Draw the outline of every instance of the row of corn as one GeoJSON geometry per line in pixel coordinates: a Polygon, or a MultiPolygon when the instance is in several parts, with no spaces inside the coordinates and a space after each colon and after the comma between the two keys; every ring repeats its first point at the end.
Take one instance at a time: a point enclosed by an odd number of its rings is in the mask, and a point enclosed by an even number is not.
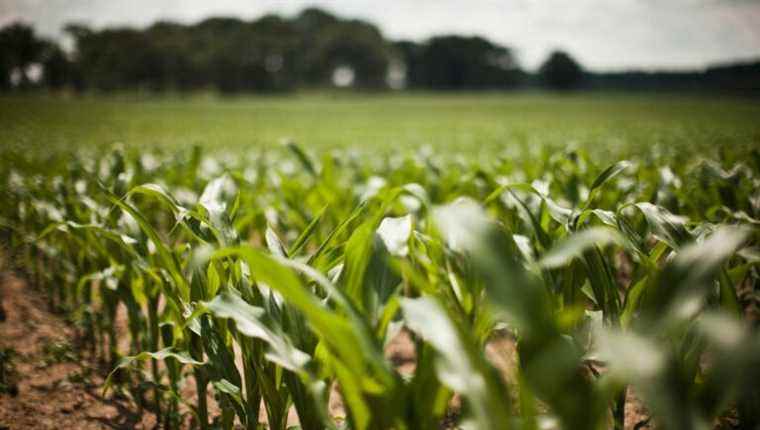
{"type": "Polygon", "coordinates": [[[31,156],[7,152],[0,167],[3,201],[0,218],[3,243],[33,282],[45,290],[51,306],[70,314],[84,338],[113,369],[105,388],[126,395],[153,412],[164,427],[306,429],[436,429],[442,426],[483,429],[620,429],[649,422],[665,429],[707,429],[723,418],[753,429],[760,425],[760,343],[756,316],[760,286],[760,155],[756,152],[741,160],[717,159],[659,165],[649,160],[602,165],[583,152],[546,152],[528,162],[495,157],[486,164],[447,159],[427,153],[370,157],[338,151],[316,157],[290,142],[276,151],[206,155],[199,148],[177,152],[118,150],[105,154],[31,156]],[[414,367],[401,370],[388,358],[385,347],[404,332],[414,350],[414,367]],[[515,344],[510,369],[499,369],[486,349],[504,338],[515,344]],[[626,412],[637,405],[647,409],[646,421],[626,422],[626,412]]]}

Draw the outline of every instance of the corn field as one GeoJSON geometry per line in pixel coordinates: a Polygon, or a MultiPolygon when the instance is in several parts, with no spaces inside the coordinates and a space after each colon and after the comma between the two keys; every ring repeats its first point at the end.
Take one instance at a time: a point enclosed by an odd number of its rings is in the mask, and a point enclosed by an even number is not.
{"type": "Polygon", "coordinates": [[[0,212],[3,244],[34,285],[44,290],[50,306],[70,316],[84,340],[113,369],[103,391],[127,396],[154,413],[164,428],[329,429],[624,429],[626,407],[634,396],[649,411],[650,423],[661,429],[712,429],[718,418],[730,416],[744,428],[760,427],[760,339],[756,310],[760,300],[760,152],[663,165],[644,160],[600,164],[583,151],[543,151],[528,162],[503,156],[476,163],[423,152],[372,157],[339,150],[317,155],[289,142],[279,148],[233,154],[205,153],[199,148],[171,153],[122,149],[100,155],[51,155],[47,158],[5,153],[0,170],[4,203],[0,212]],[[402,332],[412,340],[416,362],[411,371],[398,368],[384,350],[402,332]],[[499,339],[515,343],[510,369],[500,368],[486,352],[499,339]],[[126,314],[126,330],[119,331],[119,314],[126,314]],[[339,397],[342,408],[329,406],[339,397]]]}

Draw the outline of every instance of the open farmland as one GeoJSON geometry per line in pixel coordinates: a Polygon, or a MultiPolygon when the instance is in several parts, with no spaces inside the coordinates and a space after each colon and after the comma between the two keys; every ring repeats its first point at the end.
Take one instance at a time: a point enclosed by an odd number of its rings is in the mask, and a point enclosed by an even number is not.
{"type": "MultiPolygon", "coordinates": [[[[107,397],[123,399],[168,428],[272,428],[433,429],[442,428],[515,429],[704,429],[760,426],[760,336],[758,329],[760,291],[760,105],[757,101],[673,96],[440,94],[372,95],[317,93],[288,97],[224,99],[0,98],[0,223],[6,272],[13,269],[46,297],[46,307],[67,317],[81,354],[106,363],[107,379],[95,379],[107,397]]],[[[0,389],[26,376],[10,372],[14,355],[3,349],[0,389]]]]}
{"type": "Polygon", "coordinates": [[[526,144],[535,150],[547,147],[566,149],[593,148],[594,159],[606,157],[612,160],[632,154],[645,157],[652,153],[652,145],[671,154],[687,147],[708,155],[720,147],[745,148],[756,147],[760,141],[760,106],[756,101],[714,97],[607,94],[554,95],[481,93],[448,95],[441,93],[370,95],[326,92],[285,97],[204,98],[197,96],[145,99],[123,97],[62,99],[0,98],[0,136],[3,148],[15,147],[23,152],[41,148],[71,150],[104,146],[115,142],[154,149],[177,149],[200,143],[206,150],[229,148],[236,151],[271,148],[284,138],[292,138],[314,152],[334,148],[367,149],[374,153],[409,153],[425,145],[435,148],[440,155],[464,155],[470,159],[479,154],[487,156],[506,150],[515,152],[526,144]]]}

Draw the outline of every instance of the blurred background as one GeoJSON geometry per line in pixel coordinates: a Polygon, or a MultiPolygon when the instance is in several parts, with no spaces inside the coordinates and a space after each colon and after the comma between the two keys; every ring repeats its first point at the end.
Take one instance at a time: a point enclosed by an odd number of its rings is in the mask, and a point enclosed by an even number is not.
{"type": "Polygon", "coordinates": [[[211,92],[221,94],[285,93],[314,88],[347,88],[372,91],[433,90],[606,90],[694,92],[727,92],[743,95],[760,94],[760,2],[745,0],[654,0],[508,1],[344,1],[183,1],[3,0],[0,4],[0,91],[11,92],[42,90],[66,94],[123,92],[180,93],[211,92]]]}

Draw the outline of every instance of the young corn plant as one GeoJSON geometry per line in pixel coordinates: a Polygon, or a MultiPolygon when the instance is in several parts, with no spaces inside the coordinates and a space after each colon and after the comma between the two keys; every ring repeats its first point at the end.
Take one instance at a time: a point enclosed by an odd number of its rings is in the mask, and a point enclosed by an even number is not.
{"type": "Polygon", "coordinates": [[[717,419],[728,417],[751,429],[760,422],[760,403],[753,382],[759,379],[760,335],[751,309],[757,305],[760,166],[756,153],[735,165],[736,155],[698,163],[642,157],[605,166],[583,151],[543,152],[529,163],[508,156],[478,163],[422,153],[374,157],[335,152],[316,157],[290,141],[281,150],[230,158],[206,154],[198,147],[174,154],[120,150],[99,158],[86,154],[49,159],[47,172],[39,172],[30,156],[4,156],[2,180],[8,203],[0,211],[3,240],[53,307],[69,314],[81,327],[83,341],[114,369],[105,387],[123,390],[167,428],[371,429],[481,428],[486,429],[615,429],[644,424],[625,422],[630,401],[645,405],[659,429],[710,428],[717,419]],[[400,337],[407,337],[414,365],[401,370],[387,357],[386,347],[400,337]]]}

